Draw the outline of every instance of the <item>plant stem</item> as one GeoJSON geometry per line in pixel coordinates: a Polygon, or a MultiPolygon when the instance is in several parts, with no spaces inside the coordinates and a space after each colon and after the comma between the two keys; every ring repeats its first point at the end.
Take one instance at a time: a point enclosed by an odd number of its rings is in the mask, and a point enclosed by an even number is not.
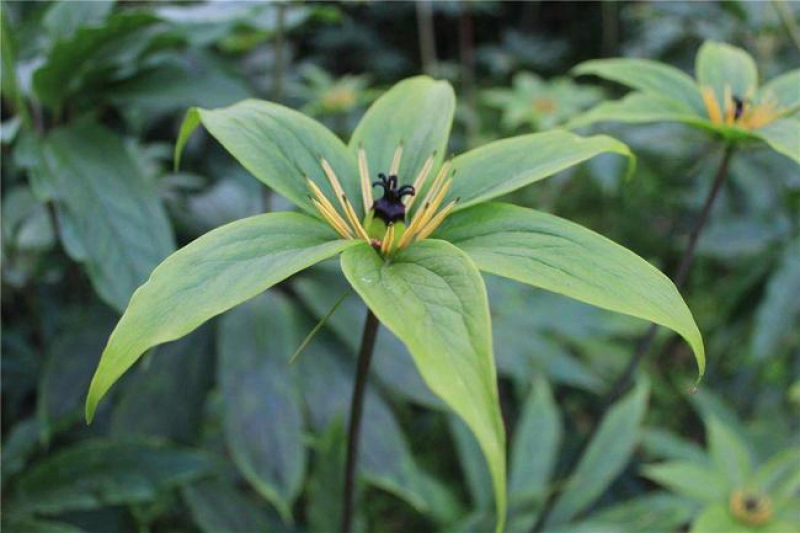
{"type": "Polygon", "coordinates": [[[418,0],[416,3],[416,8],[418,35],[422,67],[424,73],[431,75],[435,75],[438,69],[437,64],[437,55],[432,8],[429,0],[418,0]]]}
{"type": "Polygon", "coordinates": [[[356,469],[361,421],[364,402],[364,395],[372,356],[375,344],[379,322],[376,316],[368,308],[357,363],[356,378],[351,403],[349,426],[348,431],[347,452],[340,533],[349,533],[351,529],[353,509],[356,469]]]}
{"type": "Polygon", "coordinates": [[[271,98],[276,102],[280,102],[283,95],[284,54],[285,35],[285,24],[287,5],[282,2],[277,4],[276,23],[273,46],[274,60],[274,66],[271,91],[271,98]]]}
{"type": "MultiPolygon", "coordinates": [[[[726,144],[720,163],[716,170],[711,188],[707,196],[702,209],[690,233],[688,243],[683,253],[673,281],[679,290],[685,285],[694,257],[697,244],[700,236],[706,225],[712,207],[728,175],[729,164],[734,151],[733,145],[726,144]]],[[[580,458],[592,440],[602,420],[610,406],[627,390],[637,367],[650,348],[654,340],[659,326],[654,323],[638,342],[634,354],[621,375],[610,388],[605,398],[599,403],[600,407],[599,414],[595,419],[594,426],[565,470],[569,472],[567,478],[572,476],[580,458]]],[[[554,491],[548,499],[532,531],[537,532],[542,529],[556,501],[556,494],[554,491]]]]}
{"type": "Polygon", "coordinates": [[[479,114],[477,108],[475,81],[474,25],[469,2],[460,3],[461,11],[459,22],[459,41],[461,68],[461,84],[469,112],[466,117],[466,125],[468,145],[474,147],[479,131],[479,114]]]}

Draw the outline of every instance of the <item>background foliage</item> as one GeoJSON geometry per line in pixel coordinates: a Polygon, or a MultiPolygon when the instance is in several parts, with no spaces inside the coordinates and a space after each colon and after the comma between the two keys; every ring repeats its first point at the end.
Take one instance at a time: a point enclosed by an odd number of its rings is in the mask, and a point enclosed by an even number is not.
{"type": "MultiPolygon", "coordinates": [[[[223,106],[250,96],[278,101],[311,114],[346,138],[369,103],[393,82],[421,71],[452,81],[460,100],[451,148],[455,153],[506,135],[549,129],[621,89],[567,76],[577,61],[619,55],[657,59],[687,69],[703,39],[723,40],[750,50],[766,79],[800,65],[796,3],[362,3],[334,4],[66,2],[2,2],[2,499],[5,532],[184,532],[331,531],[339,513],[343,440],[363,305],[351,293],[293,366],[286,362],[318,320],[347,292],[343,278],[323,263],[147,357],[115,389],[90,427],[81,418],[87,385],[110,330],[133,291],[168,253],[220,224],[289,205],[264,189],[207,136],[193,136],[180,172],[172,172],[171,152],[185,108],[223,106]]],[[[648,324],[490,277],[494,335],[506,427],[510,438],[510,531],[673,531],[694,523],[695,531],[790,531],[798,517],[798,416],[800,409],[800,175],[789,159],[764,150],[739,154],[705,235],[685,294],[704,334],[709,355],[707,376],[698,394],[688,395],[695,368],[687,347],[662,331],[632,390],[605,412],[598,409],[648,324]],[[731,511],[730,496],[745,488],[769,495],[774,505],[767,526],[750,526],[731,511]]],[[[361,460],[360,528],[371,531],[486,531],[495,520],[488,473],[472,436],[425,388],[402,345],[384,329],[379,336],[366,407],[361,460]]],[[[628,143],[640,158],[636,176],[623,182],[615,158],[603,158],[514,194],[516,201],[578,221],[630,248],[667,272],[673,272],[685,238],[708,188],[714,164],[707,138],[679,125],[598,127],[628,143]]]]}

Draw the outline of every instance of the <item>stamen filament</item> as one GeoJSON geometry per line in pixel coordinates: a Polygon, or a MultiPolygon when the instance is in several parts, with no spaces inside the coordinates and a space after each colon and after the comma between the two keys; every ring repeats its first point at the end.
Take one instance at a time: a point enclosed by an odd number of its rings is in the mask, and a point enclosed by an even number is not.
{"type": "Polygon", "coordinates": [[[320,188],[309,178],[307,178],[308,183],[316,199],[326,210],[330,218],[334,219],[346,228],[349,227],[330,201],[328,199],[322,192],[320,188]]]}
{"type": "Polygon", "coordinates": [[[363,204],[365,214],[368,213],[374,203],[372,191],[372,186],[370,181],[367,160],[365,150],[360,146],[358,153],[358,163],[361,183],[363,204]]]}
{"type": "Polygon", "coordinates": [[[722,114],[714,92],[711,87],[703,87],[701,92],[706,107],[708,111],[709,117],[713,124],[722,124],[722,114]]]}
{"type": "Polygon", "coordinates": [[[386,231],[381,244],[381,253],[384,255],[388,254],[391,248],[394,239],[395,229],[395,225],[390,225],[386,231]]]}
{"type": "MultiPolygon", "coordinates": [[[[426,180],[433,166],[435,154],[430,156],[425,162],[422,168],[418,174],[413,184],[414,190],[418,193],[420,192],[422,186],[426,180]]],[[[417,195],[416,194],[408,196],[404,199],[407,210],[412,206],[417,195]]]]}
{"type": "Polygon", "coordinates": [[[334,217],[323,204],[312,197],[312,202],[323,217],[341,236],[347,239],[352,239],[353,235],[349,231],[347,227],[341,219],[337,220],[338,214],[334,217]]]}
{"type": "Polygon", "coordinates": [[[348,200],[346,196],[342,193],[340,200],[345,210],[345,212],[352,226],[360,237],[370,243],[370,239],[366,231],[359,220],[354,210],[348,200]]]}
{"type": "Polygon", "coordinates": [[[406,229],[398,244],[399,249],[409,243],[425,217],[425,215],[428,211],[430,207],[430,204],[424,204],[422,208],[417,212],[410,225],[406,229]]]}
{"type": "Polygon", "coordinates": [[[434,232],[441,224],[446,217],[452,210],[455,206],[458,200],[454,200],[449,203],[432,219],[418,233],[415,240],[424,240],[434,232]]]}
{"type": "Polygon", "coordinates": [[[450,159],[443,164],[425,196],[424,202],[429,203],[434,196],[438,193],[438,189],[446,178],[452,164],[450,159]]]}
{"type": "Polygon", "coordinates": [[[723,95],[725,106],[725,124],[730,125],[734,123],[735,119],[735,106],[731,90],[730,85],[726,84],[724,88],[724,97],[723,95]]]}
{"type": "Polygon", "coordinates": [[[399,170],[400,161],[402,156],[403,150],[403,143],[401,142],[395,151],[391,165],[389,175],[397,175],[399,170]]]}

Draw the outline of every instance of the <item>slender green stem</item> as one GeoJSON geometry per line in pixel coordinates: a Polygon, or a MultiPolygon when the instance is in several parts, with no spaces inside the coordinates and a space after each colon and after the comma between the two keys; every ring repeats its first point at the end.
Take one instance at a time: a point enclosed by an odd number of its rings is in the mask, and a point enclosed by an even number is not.
{"type": "Polygon", "coordinates": [[[274,66],[272,79],[271,98],[276,102],[280,102],[283,95],[283,75],[285,67],[284,63],[285,31],[285,24],[287,5],[282,2],[277,4],[276,23],[273,45],[274,59],[274,66]]]}
{"type": "Polygon", "coordinates": [[[435,75],[437,70],[437,56],[433,16],[430,0],[418,0],[416,3],[416,10],[418,34],[418,38],[423,72],[430,75],[435,75]]]}
{"type": "Polygon", "coordinates": [[[776,0],[772,0],[772,4],[794,44],[797,49],[800,50],[800,30],[791,10],[787,6],[786,1],[776,0]]]}
{"type": "Polygon", "coordinates": [[[350,416],[348,432],[347,451],[340,533],[350,533],[352,525],[356,470],[361,420],[362,416],[367,379],[378,330],[379,322],[376,316],[368,309],[362,336],[362,339],[358,357],[355,383],[351,403],[350,416]]]}
{"type": "MultiPolygon", "coordinates": [[[[690,233],[688,242],[684,251],[673,279],[676,286],[679,290],[685,285],[695,254],[697,244],[700,236],[707,223],[710,212],[727,177],[730,161],[735,148],[731,145],[726,145],[719,165],[716,170],[711,188],[707,196],[702,209],[690,233]]],[[[622,374],[610,388],[608,394],[599,404],[601,406],[593,428],[588,435],[566,469],[569,473],[568,478],[572,476],[580,458],[592,440],[602,420],[610,406],[627,390],[638,366],[651,347],[658,329],[657,325],[653,324],[644,336],[639,340],[635,351],[622,374]]],[[[548,499],[533,530],[535,532],[541,531],[555,503],[557,494],[553,492],[548,499]]]]}

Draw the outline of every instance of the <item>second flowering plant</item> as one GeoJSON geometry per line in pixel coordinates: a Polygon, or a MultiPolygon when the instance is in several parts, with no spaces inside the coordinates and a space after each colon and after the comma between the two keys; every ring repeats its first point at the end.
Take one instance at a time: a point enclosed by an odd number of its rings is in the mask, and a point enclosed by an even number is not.
{"type": "Polygon", "coordinates": [[[86,406],[87,420],[93,417],[98,404],[116,380],[149,348],[184,336],[204,322],[318,262],[341,254],[341,271],[369,308],[368,325],[382,323],[406,345],[425,383],[467,424],[479,443],[490,468],[500,530],[506,515],[506,442],[498,395],[489,306],[481,270],[666,326],[681,334],[693,348],[702,375],[705,357],[701,336],[688,308],[670,280],[638,255],[589,230],[550,214],[491,200],[604,153],[616,153],[633,159],[626,145],[606,136],[583,137],[561,130],[499,140],[451,159],[444,159],[456,101],[450,84],[419,76],[398,83],[371,107],[346,145],[320,124],[298,112],[270,102],[249,100],[218,110],[193,109],[187,114],[176,146],[176,164],[191,133],[202,124],[251,174],[296,205],[299,212],[268,213],[228,224],[206,234],[168,257],[133,295],[105,349],[90,388],[86,406]]]}

